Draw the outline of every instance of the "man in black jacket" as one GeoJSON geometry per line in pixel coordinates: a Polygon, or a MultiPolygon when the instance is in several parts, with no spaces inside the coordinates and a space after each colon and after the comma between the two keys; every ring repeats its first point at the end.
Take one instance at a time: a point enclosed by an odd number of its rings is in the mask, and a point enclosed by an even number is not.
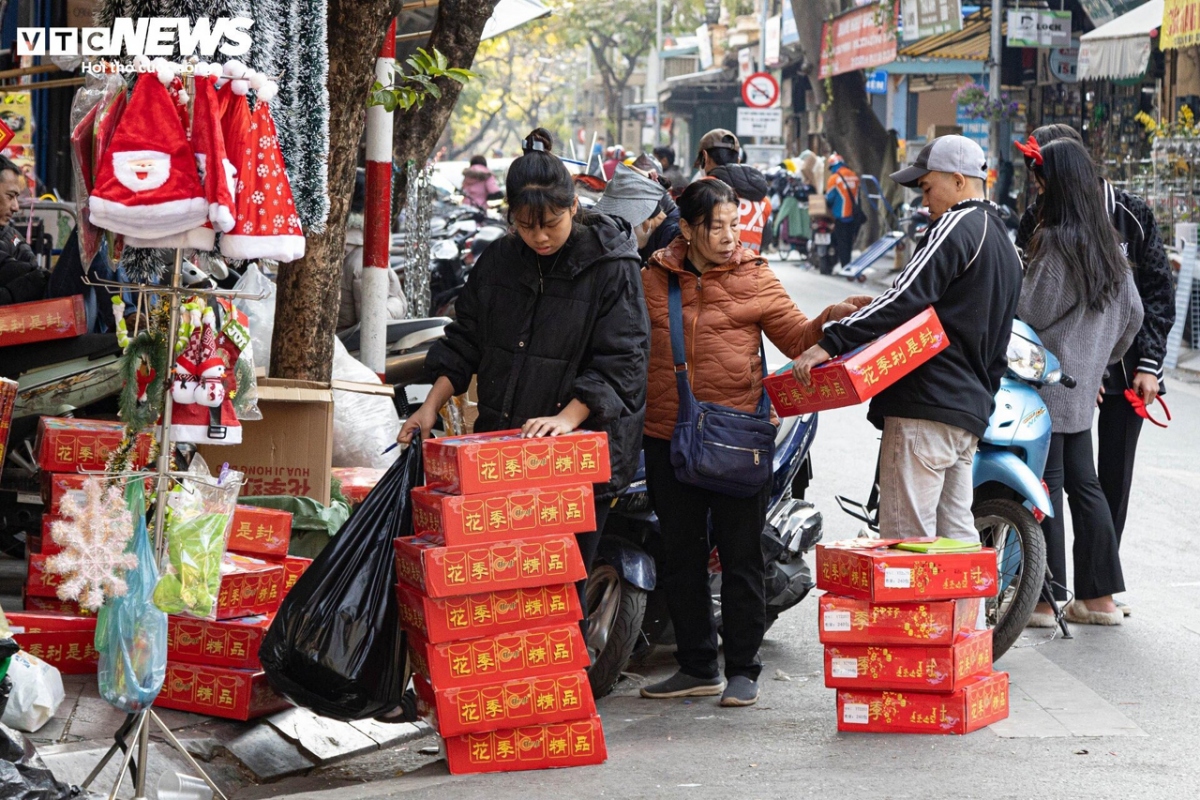
{"type": "Polygon", "coordinates": [[[881,430],[879,531],[884,538],[932,536],[978,541],[971,508],[973,497],[972,462],[979,438],[984,434],[1007,362],[1006,353],[1022,281],[1021,262],[994,205],[984,200],[985,157],[977,143],[957,135],[937,138],[923,149],[912,166],[891,175],[898,184],[921,189],[934,222],[917,247],[912,259],[888,291],[854,314],[825,326],[825,338],[795,361],[796,379],[808,384],[811,368],[883,335],[932,305],[949,339],[949,347],[872,399],[867,417],[881,430]]]}
{"type": "Polygon", "coordinates": [[[11,219],[19,209],[18,200],[24,180],[19,168],[7,158],[0,156],[0,306],[27,302],[42,299],[48,276],[39,266],[34,253],[11,224],[11,219]]]}

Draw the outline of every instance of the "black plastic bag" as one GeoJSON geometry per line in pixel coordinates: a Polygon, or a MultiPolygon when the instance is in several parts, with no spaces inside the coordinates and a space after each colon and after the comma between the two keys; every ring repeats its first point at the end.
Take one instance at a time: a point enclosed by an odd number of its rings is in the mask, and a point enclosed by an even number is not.
{"type": "Polygon", "coordinates": [[[285,598],[260,648],[260,659],[271,686],[289,700],[320,715],[343,720],[365,719],[385,714],[399,706],[407,673],[404,640],[398,625],[393,539],[412,533],[411,489],[423,483],[420,443],[414,440],[359,506],[340,532],[312,563],[285,598]]]}
{"type": "Polygon", "coordinates": [[[80,796],[79,790],[57,781],[37,753],[31,742],[22,734],[0,723],[0,798],[7,800],[63,800],[80,796]]]}

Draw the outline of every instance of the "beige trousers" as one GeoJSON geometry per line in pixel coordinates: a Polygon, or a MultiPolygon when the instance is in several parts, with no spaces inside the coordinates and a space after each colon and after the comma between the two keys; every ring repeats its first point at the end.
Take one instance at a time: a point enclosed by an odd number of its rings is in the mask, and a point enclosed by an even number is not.
{"type": "Polygon", "coordinates": [[[939,537],[971,541],[979,541],[971,510],[973,498],[972,463],[979,438],[965,430],[948,424],[918,419],[886,417],[881,445],[879,526],[882,538],[939,537]]]}

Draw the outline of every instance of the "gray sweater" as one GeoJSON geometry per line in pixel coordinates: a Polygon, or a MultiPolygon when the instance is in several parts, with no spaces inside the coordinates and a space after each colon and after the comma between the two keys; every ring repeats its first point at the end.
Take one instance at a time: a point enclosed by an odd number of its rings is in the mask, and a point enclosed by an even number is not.
{"type": "Polygon", "coordinates": [[[1017,315],[1037,332],[1046,348],[1060,360],[1063,372],[1077,380],[1077,386],[1070,389],[1057,385],[1043,387],[1038,391],[1049,409],[1053,433],[1076,433],[1088,430],[1092,427],[1097,398],[1106,366],[1121,359],[1141,327],[1143,308],[1131,270],[1114,300],[1102,311],[1091,311],[1083,301],[1077,287],[1066,277],[1066,266],[1055,254],[1045,253],[1030,263],[1024,277],[1017,315]]]}

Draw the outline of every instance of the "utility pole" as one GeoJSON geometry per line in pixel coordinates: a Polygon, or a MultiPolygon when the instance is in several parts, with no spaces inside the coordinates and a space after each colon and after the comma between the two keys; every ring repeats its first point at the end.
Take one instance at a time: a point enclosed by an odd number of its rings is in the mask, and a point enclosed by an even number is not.
{"type": "Polygon", "coordinates": [[[760,0],[760,37],[759,48],[758,71],[765,71],[767,67],[766,63],[767,55],[767,23],[770,0],[760,0]]]}
{"type": "MultiPolygon", "coordinates": [[[[991,0],[990,52],[988,97],[993,106],[1001,99],[1001,83],[1002,37],[1001,29],[1004,6],[1003,0],[991,0]]],[[[1000,122],[994,118],[989,121],[988,152],[987,156],[989,173],[998,169],[1001,155],[1000,122]]]]}

